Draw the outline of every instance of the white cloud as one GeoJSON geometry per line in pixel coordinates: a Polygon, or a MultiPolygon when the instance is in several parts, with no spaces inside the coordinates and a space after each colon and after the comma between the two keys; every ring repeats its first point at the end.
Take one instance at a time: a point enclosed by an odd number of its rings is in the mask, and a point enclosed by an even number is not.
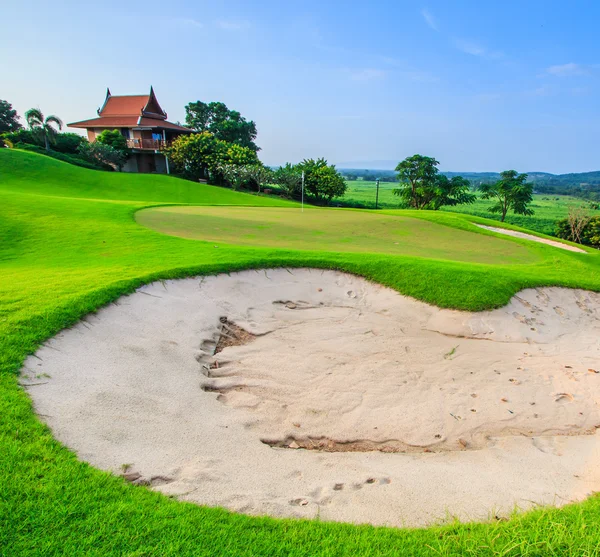
{"type": "Polygon", "coordinates": [[[176,25],[184,27],[195,28],[201,28],[205,25],[199,21],[195,19],[191,18],[175,18],[173,21],[176,25]]]}
{"type": "Polygon", "coordinates": [[[584,75],[588,73],[584,67],[579,64],[573,63],[567,63],[560,65],[554,65],[547,68],[546,72],[551,75],[558,77],[567,77],[571,76],[584,75]]]}
{"type": "Polygon", "coordinates": [[[438,25],[436,20],[432,14],[426,9],[422,9],[421,14],[424,19],[426,23],[431,29],[435,31],[439,31],[438,25]]]}
{"type": "Polygon", "coordinates": [[[454,44],[456,48],[467,54],[478,57],[496,60],[504,58],[504,54],[499,51],[491,51],[477,42],[463,39],[454,39],[454,44]]]}
{"type": "Polygon", "coordinates": [[[216,26],[224,30],[232,31],[246,29],[252,25],[247,21],[238,21],[224,20],[220,20],[216,22],[216,26]]]}

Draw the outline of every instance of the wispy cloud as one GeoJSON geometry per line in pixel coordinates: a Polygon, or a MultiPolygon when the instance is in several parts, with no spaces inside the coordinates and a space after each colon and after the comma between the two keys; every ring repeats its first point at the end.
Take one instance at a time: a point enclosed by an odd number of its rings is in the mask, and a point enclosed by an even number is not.
{"type": "Polygon", "coordinates": [[[224,30],[233,31],[239,30],[246,29],[250,28],[251,26],[250,22],[246,21],[221,20],[216,21],[216,26],[224,30]]]}
{"type": "Polygon", "coordinates": [[[437,77],[426,71],[422,71],[413,67],[406,63],[393,57],[384,56],[380,58],[382,63],[393,68],[393,73],[409,81],[431,83],[439,81],[437,77]]]}
{"type": "Polygon", "coordinates": [[[499,51],[493,51],[488,49],[484,46],[474,41],[458,38],[453,41],[456,48],[465,53],[473,56],[490,59],[494,59],[496,60],[504,58],[504,54],[499,51]]]}
{"type": "Polygon", "coordinates": [[[378,80],[386,77],[387,73],[385,70],[374,68],[363,68],[361,69],[356,69],[346,70],[351,80],[356,81],[367,81],[378,80]]]}
{"type": "Polygon", "coordinates": [[[583,66],[579,64],[571,62],[572,63],[568,63],[560,65],[554,65],[547,68],[546,73],[558,77],[565,77],[585,75],[588,74],[588,70],[583,66]]]}
{"type": "Polygon", "coordinates": [[[178,26],[192,28],[201,28],[204,26],[202,22],[192,18],[175,18],[173,21],[174,24],[178,26]]]}
{"type": "Polygon", "coordinates": [[[439,28],[436,20],[432,14],[426,9],[422,9],[421,14],[424,19],[426,23],[431,29],[435,31],[439,31],[439,28]]]}

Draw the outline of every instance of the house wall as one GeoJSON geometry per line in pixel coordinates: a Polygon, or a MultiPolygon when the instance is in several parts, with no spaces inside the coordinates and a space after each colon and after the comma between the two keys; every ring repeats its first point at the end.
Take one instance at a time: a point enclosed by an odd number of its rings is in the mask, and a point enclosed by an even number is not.
{"type": "Polygon", "coordinates": [[[126,163],[123,167],[122,171],[125,172],[138,172],[138,164],[137,155],[134,153],[129,156],[129,157],[126,163]]]}

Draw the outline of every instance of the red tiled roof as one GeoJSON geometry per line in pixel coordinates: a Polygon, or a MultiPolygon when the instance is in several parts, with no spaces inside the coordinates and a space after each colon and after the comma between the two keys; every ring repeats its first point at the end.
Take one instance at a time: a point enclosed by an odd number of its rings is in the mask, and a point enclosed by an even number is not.
{"type": "Polygon", "coordinates": [[[191,133],[193,130],[178,125],[167,121],[144,117],[140,119],[139,116],[103,117],[76,122],[68,124],[69,127],[86,129],[87,128],[154,128],[174,130],[178,131],[191,133]]]}
{"type": "Polygon", "coordinates": [[[108,97],[102,109],[99,113],[100,117],[123,116],[140,116],[144,108],[148,103],[150,99],[150,95],[133,95],[129,96],[112,96],[108,97]]]}

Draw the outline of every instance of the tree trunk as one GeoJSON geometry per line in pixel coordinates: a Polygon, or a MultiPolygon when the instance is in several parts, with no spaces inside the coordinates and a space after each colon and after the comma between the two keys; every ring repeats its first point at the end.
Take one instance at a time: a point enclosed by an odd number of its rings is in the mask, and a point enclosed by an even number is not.
{"type": "Polygon", "coordinates": [[[49,151],[49,142],[47,133],[44,133],[45,144],[45,148],[48,153],[49,151]]]}

